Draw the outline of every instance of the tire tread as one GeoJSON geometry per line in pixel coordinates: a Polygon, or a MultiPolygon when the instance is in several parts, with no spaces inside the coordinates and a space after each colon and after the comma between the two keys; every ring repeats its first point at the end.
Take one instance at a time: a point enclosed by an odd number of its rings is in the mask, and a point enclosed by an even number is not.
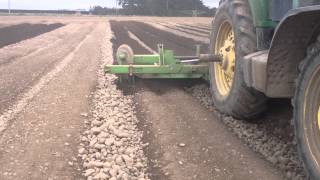
{"type": "MultiPolygon", "coordinates": [[[[238,57],[243,57],[248,54],[256,51],[256,35],[255,30],[253,24],[253,19],[251,14],[249,5],[247,0],[220,0],[220,6],[216,14],[223,13],[222,11],[228,12],[231,16],[234,28],[236,29],[234,33],[239,33],[237,41],[242,45],[239,46],[238,57]]],[[[238,87],[236,93],[235,91],[233,95],[229,94],[234,98],[231,103],[227,103],[223,105],[220,104],[217,108],[224,113],[226,113],[240,119],[250,119],[255,117],[262,113],[266,108],[266,97],[261,93],[251,88],[247,87],[243,79],[241,83],[238,87]]],[[[213,97],[215,104],[219,104],[217,99],[213,97]]],[[[214,94],[213,90],[211,85],[212,94],[214,94]]],[[[241,76],[243,73],[241,70],[241,76]]]]}
{"type": "Polygon", "coordinates": [[[303,85],[307,80],[305,76],[306,72],[307,73],[311,63],[315,61],[315,57],[319,56],[320,52],[320,34],[315,41],[315,42],[308,47],[307,50],[305,59],[303,59],[300,63],[298,67],[299,74],[296,80],[295,81],[296,89],[295,94],[291,101],[294,110],[293,117],[293,122],[295,133],[295,139],[297,143],[298,151],[298,152],[300,159],[303,163],[305,171],[307,175],[307,179],[316,179],[319,177],[315,177],[311,170],[311,169],[306,162],[305,155],[308,153],[301,147],[304,146],[303,134],[302,132],[304,128],[302,127],[301,126],[299,118],[299,110],[298,110],[301,104],[300,99],[300,98],[303,93],[305,89],[304,89],[303,85]]]}

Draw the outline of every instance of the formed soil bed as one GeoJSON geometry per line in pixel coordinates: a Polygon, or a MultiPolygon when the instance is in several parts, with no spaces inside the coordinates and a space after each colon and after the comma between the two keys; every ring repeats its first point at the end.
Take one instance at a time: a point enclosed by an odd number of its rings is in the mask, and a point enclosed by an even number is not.
{"type": "Polygon", "coordinates": [[[35,37],[42,34],[56,29],[65,25],[60,23],[48,24],[34,24],[24,23],[22,24],[14,25],[0,28],[0,38],[1,36],[0,44],[0,48],[12,44],[17,43],[21,41],[35,37]]]}
{"type": "MultiPolygon", "coordinates": [[[[194,55],[196,54],[195,45],[199,44],[202,47],[201,52],[206,54],[207,50],[207,44],[205,44],[199,41],[196,41],[190,38],[176,36],[175,34],[155,28],[152,26],[142,22],[132,21],[119,21],[110,25],[116,26],[114,25],[116,25],[124,27],[126,29],[134,34],[140,39],[148,46],[152,48],[153,50],[157,51],[157,44],[162,43],[166,49],[175,50],[173,51],[178,55],[194,55]]],[[[135,50],[134,48],[134,52],[136,52],[135,50]]]]}

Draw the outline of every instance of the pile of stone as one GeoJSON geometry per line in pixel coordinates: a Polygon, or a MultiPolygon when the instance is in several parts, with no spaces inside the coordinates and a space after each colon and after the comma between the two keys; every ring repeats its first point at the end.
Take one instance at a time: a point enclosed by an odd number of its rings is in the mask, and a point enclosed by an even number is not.
{"type": "Polygon", "coordinates": [[[112,75],[104,75],[103,71],[103,67],[106,63],[110,64],[113,60],[112,49],[112,45],[110,41],[112,35],[110,29],[108,35],[110,35],[102,46],[101,50],[103,62],[99,72],[98,73],[98,86],[93,96],[91,113],[88,116],[87,129],[81,138],[81,143],[79,149],[79,156],[83,159],[84,175],[89,180],[102,180],[106,179],[115,180],[144,180],[148,179],[147,168],[147,160],[143,151],[144,144],[142,142],[142,132],[138,130],[137,126],[138,120],[135,114],[134,108],[133,97],[132,95],[124,95],[122,91],[118,90],[115,82],[117,78],[112,75]]]}

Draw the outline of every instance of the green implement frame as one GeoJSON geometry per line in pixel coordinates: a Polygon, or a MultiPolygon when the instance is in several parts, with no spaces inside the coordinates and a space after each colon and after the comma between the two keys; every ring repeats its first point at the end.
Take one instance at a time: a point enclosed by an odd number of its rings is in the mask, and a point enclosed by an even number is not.
{"type": "MultiPolygon", "coordinates": [[[[117,65],[109,65],[105,66],[105,73],[120,75],[136,76],[140,78],[160,78],[164,79],[171,78],[175,79],[198,78],[202,78],[207,79],[209,71],[207,62],[211,62],[220,61],[222,57],[218,56],[205,54],[200,55],[198,52],[196,56],[174,56],[173,50],[165,50],[162,45],[158,45],[158,54],[152,55],[134,55],[130,47],[126,45],[119,46],[117,53],[117,65]]],[[[200,50],[196,51],[200,52],[200,50]]]]}

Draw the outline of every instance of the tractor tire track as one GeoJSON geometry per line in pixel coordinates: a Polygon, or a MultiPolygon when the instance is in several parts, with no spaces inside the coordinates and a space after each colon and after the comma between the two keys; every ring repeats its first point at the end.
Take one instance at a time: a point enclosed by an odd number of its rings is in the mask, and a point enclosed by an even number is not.
{"type": "Polygon", "coordinates": [[[123,45],[121,44],[126,44],[130,46],[133,50],[135,54],[150,54],[150,52],[145,48],[140,45],[137,41],[130,38],[128,31],[128,29],[127,29],[118,21],[111,20],[110,23],[111,29],[113,33],[112,43],[113,45],[113,53],[115,57],[116,53],[116,52],[119,46],[123,45]]]}
{"type": "Polygon", "coordinates": [[[194,31],[198,33],[205,35],[203,36],[208,36],[208,35],[210,32],[210,30],[203,30],[200,28],[192,27],[188,25],[176,25],[176,27],[183,29],[188,29],[186,30],[194,31]]]}
{"type": "Polygon", "coordinates": [[[147,46],[151,47],[154,50],[156,50],[159,43],[164,44],[165,49],[170,49],[175,51],[177,56],[178,55],[195,55],[196,51],[195,49],[195,45],[198,44],[202,46],[202,48],[201,52],[203,53],[207,52],[207,44],[205,44],[199,41],[196,41],[192,39],[184,37],[180,37],[173,34],[169,32],[160,30],[142,22],[132,21],[118,21],[119,25],[125,27],[130,31],[135,34],[138,38],[143,40],[147,46]]]}
{"type": "Polygon", "coordinates": [[[169,29],[182,32],[188,34],[201,37],[204,38],[208,37],[208,35],[202,32],[197,32],[194,30],[189,29],[184,27],[164,25],[161,25],[169,29]]]}
{"type": "Polygon", "coordinates": [[[159,30],[166,31],[164,32],[170,33],[178,37],[182,37],[186,38],[191,39],[194,41],[203,43],[204,44],[209,44],[209,41],[208,36],[205,37],[198,34],[195,35],[194,33],[192,34],[184,32],[174,29],[163,26],[165,25],[160,25],[164,23],[160,23],[148,22],[147,24],[159,30]]]}
{"type": "Polygon", "coordinates": [[[189,27],[193,29],[202,30],[204,32],[210,32],[211,30],[209,27],[201,25],[196,25],[184,24],[180,24],[180,25],[185,27],[189,27]]]}

